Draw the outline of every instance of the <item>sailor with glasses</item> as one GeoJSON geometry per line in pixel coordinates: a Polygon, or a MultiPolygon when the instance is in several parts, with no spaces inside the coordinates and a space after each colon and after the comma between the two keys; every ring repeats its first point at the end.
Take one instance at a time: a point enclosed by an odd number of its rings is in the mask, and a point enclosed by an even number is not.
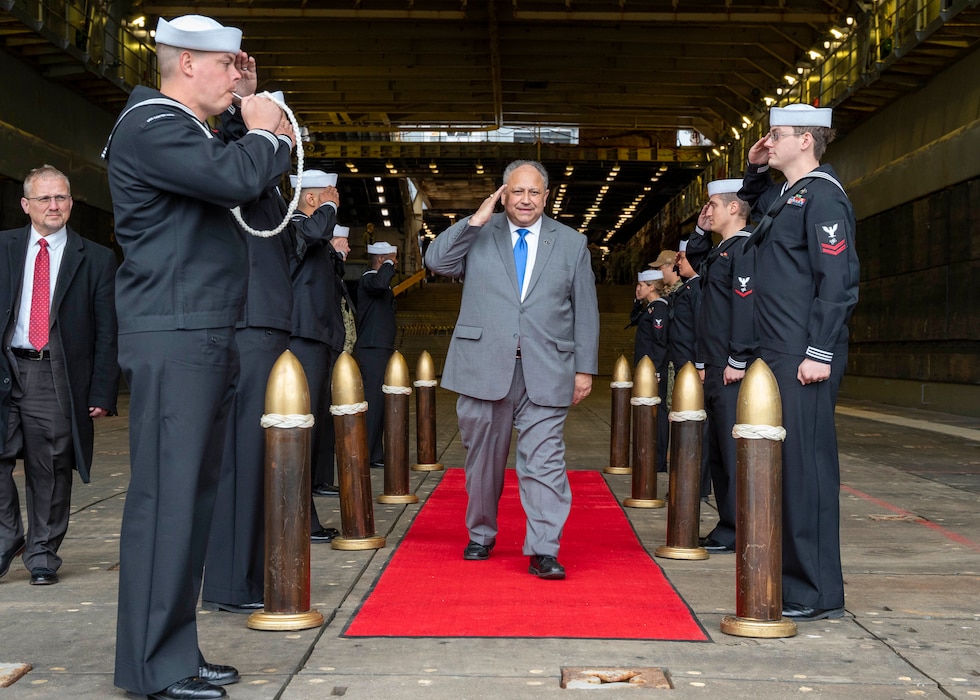
{"type": "Polygon", "coordinates": [[[834,413],[838,391],[847,360],[848,322],[858,297],[859,267],[854,241],[855,219],[853,208],[833,168],[819,163],[827,146],[834,138],[831,109],[794,104],[770,110],[770,132],[751,147],[740,197],[752,203],[757,227],[746,246],[756,246],[754,274],[745,273],[755,298],[755,325],[761,356],[773,371],[780,391],[786,436],[783,446],[783,617],[799,621],[839,618],[845,613],[839,539],[839,497],[840,479],[834,413]],[[769,169],[779,169],[786,181],[774,185],[769,169]]]}

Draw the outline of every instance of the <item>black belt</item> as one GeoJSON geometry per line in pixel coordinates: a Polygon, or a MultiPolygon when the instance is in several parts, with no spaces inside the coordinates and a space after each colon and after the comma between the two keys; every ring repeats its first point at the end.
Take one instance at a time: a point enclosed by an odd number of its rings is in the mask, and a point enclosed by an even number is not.
{"type": "Polygon", "coordinates": [[[10,349],[14,356],[18,358],[36,361],[46,360],[50,360],[50,350],[43,350],[39,351],[31,349],[17,348],[15,347],[10,349]]]}

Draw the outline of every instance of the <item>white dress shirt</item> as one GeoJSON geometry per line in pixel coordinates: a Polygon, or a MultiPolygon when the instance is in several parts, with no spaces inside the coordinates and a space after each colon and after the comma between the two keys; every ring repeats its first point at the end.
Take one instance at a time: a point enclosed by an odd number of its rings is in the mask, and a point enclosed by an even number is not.
{"type": "MultiPolygon", "coordinates": [[[[38,241],[42,238],[32,225],[30,240],[27,251],[23,281],[20,297],[20,304],[15,327],[11,342],[11,347],[34,350],[28,338],[32,302],[35,261],[40,248],[38,241]]],[[[50,288],[49,301],[53,302],[60,267],[67,241],[67,228],[62,229],[47,236],[50,270],[50,288]]]]}
{"type": "Polygon", "coordinates": [[[530,232],[524,236],[527,244],[528,250],[525,272],[520,298],[522,302],[526,295],[529,285],[536,258],[536,254],[542,222],[540,217],[536,222],[528,226],[523,226],[517,225],[508,219],[511,232],[512,244],[513,249],[520,237],[516,230],[524,228],[530,232]]]}

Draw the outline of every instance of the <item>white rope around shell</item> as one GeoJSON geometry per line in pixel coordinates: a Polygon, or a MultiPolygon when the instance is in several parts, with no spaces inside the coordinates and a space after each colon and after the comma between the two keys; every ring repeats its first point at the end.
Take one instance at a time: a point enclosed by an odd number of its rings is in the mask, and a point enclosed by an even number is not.
{"type": "Polygon", "coordinates": [[[661,397],[655,396],[653,397],[633,397],[629,400],[632,406],[655,406],[661,403],[661,397]]]}
{"type": "Polygon", "coordinates": [[[275,98],[269,92],[262,92],[259,96],[268,99],[281,108],[289,120],[294,132],[295,137],[297,160],[297,180],[292,199],[289,203],[283,221],[273,229],[265,231],[256,230],[247,224],[242,217],[240,207],[236,207],[231,210],[232,214],[242,228],[253,236],[267,238],[277,235],[287,226],[298,206],[302,185],[302,178],[304,163],[304,153],[299,125],[292,110],[283,102],[275,98]]]}
{"type": "Polygon", "coordinates": [[[438,381],[433,379],[431,380],[417,380],[413,383],[415,387],[434,387],[438,385],[438,381]]]}
{"type": "Polygon", "coordinates": [[[732,430],[732,436],[736,438],[755,439],[764,439],[774,441],[783,441],[786,436],[785,428],[780,426],[743,424],[734,424],[732,430]]]}
{"type": "Polygon", "coordinates": [[[411,387],[390,385],[382,384],[382,392],[386,394],[409,395],[412,391],[411,387]]]}
{"type": "Polygon", "coordinates": [[[675,422],[698,421],[702,421],[706,420],[707,415],[705,410],[696,410],[692,411],[673,411],[668,414],[669,421],[675,422]]]}
{"type": "Polygon", "coordinates": [[[315,421],[314,415],[310,414],[272,414],[263,414],[260,423],[262,428],[269,428],[273,427],[285,429],[290,428],[309,428],[313,426],[315,421]]]}
{"type": "Polygon", "coordinates": [[[633,381],[615,381],[610,383],[610,387],[613,389],[628,389],[633,387],[633,381]]]}
{"type": "Polygon", "coordinates": [[[336,416],[353,415],[367,411],[368,405],[367,400],[353,404],[337,405],[330,405],[330,413],[336,416]]]}

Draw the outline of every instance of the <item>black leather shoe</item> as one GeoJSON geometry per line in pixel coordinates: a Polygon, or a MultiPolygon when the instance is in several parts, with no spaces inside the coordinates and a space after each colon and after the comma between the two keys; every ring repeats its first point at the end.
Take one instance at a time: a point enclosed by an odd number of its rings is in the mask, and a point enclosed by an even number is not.
{"type": "Polygon", "coordinates": [[[24,551],[25,545],[25,538],[21,535],[12,547],[5,551],[0,553],[0,578],[6,575],[14,559],[24,551]]]}
{"type": "Polygon", "coordinates": [[[226,696],[226,691],[222,688],[195,677],[189,677],[176,682],[164,689],[155,693],[150,693],[147,697],[153,700],[212,700],[226,696]]]}
{"type": "Polygon", "coordinates": [[[471,540],[464,550],[463,557],[464,560],[485,560],[489,558],[491,552],[494,547],[494,544],[484,545],[472,541],[471,540]]]}
{"type": "Polygon", "coordinates": [[[240,680],[240,675],[237,669],[231,666],[206,663],[199,667],[198,678],[215,686],[221,686],[236,683],[240,680]]]}
{"type": "Polygon", "coordinates": [[[44,567],[39,567],[31,570],[31,576],[30,585],[50,585],[58,583],[59,577],[55,571],[44,567]]]}
{"type": "Polygon", "coordinates": [[[317,484],[312,487],[312,494],[316,496],[339,496],[339,489],[337,486],[330,484],[324,483],[322,484],[317,484]]]}
{"type": "Polygon", "coordinates": [[[545,556],[534,555],[530,557],[529,573],[543,579],[558,580],[565,578],[565,570],[555,557],[544,555],[545,556]]]}
{"type": "Polygon", "coordinates": [[[264,601],[260,600],[254,602],[242,604],[230,604],[211,601],[202,601],[202,606],[205,610],[212,611],[223,611],[240,614],[247,614],[264,609],[264,601]]]}
{"type": "Polygon", "coordinates": [[[372,468],[379,469],[383,469],[385,465],[383,461],[374,461],[376,462],[371,462],[370,467],[372,468]]]}
{"type": "Polygon", "coordinates": [[[699,546],[709,552],[720,553],[734,553],[734,549],[727,546],[708,536],[699,538],[699,546]]]}
{"type": "Polygon", "coordinates": [[[782,617],[797,622],[801,622],[814,621],[824,619],[838,619],[844,617],[844,607],[831,609],[817,609],[800,604],[787,602],[783,604],[782,617]]]}
{"type": "Polygon", "coordinates": [[[311,533],[311,542],[316,543],[328,543],[340,535],[339,531],[334,528],[323,528],[311,533]]]}

